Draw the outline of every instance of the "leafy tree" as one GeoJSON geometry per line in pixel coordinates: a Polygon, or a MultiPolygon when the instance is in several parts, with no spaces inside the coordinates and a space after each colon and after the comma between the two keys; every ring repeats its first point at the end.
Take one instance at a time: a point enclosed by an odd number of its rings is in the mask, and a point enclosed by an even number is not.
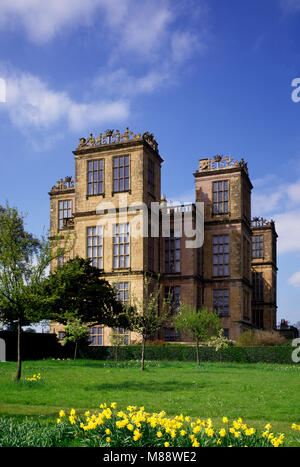
{"type": "MultiPolygon", "coordinates": [[[[5,208],[0,207],[0,321],[12,329],[17,328],[17,353],[18,364],[16,377],[16,381],[20,381],[21,375],[22,358],[21,355],[21,341],[22,327],[38,322],[44,317],[41,306],[41,299],[40,286],[46,276],[51,261],[60,255],[64,248],[51,246],[48,240],[36,238],[25,230],[24,223],[24,216],[18,212],[17,208],[12,208],[7,204],[5,208]]],[[[61,239],[57,239],[56,246],[61,243],[61,239]]]]}
{"type": "Polygon", "coordinates": [[[50,273],[49,277],[44,281],[43,290],[43,307],[47,316],[52,320],[65,324],[69,321],[72,316],[80,319],[83,323],[87,323],[91,325],[98,324],[103,324],[111,327],[116,326],[127,328],[129,324],[130,308],[125,308],[122,303],[117,300],[115,290],[105,279],[101,278],[101,273],[99,269],[91,265],[89,259],[84,259],[79,257],[75,257],[56,269],[50,273]]]}
{"type": "Polygon", "coordinates": [[[130,329],[140,334],[142,339],[141,344],[141,370],[144,370],[145,353],[146,341],[154,336],[160,329],[167,318],[167,310],[169,301],[164,298],[160,307],[160,301],[162,286],[153,282],[152,280],[144,276],[143,288],[144,294],[143,298],[138,298],[132,293],[130,298],[131,304],[131,309],[135,310],[129,314],[130,329]]]}
{"type": "Polygon", "coordinates": [[[63,342],[66,343],[69,341],[74,342],[75,346],[74,351],[74,360],[76,359],[77,353],[77,348],[80,341],[82,339],[86,336],[89,331],[89,327],[85,324],[78,318],[77,318],[72,317],[67,323],[64,330],[66,335],[65,336],[63,342]]]}
{"type": "Polygon", "coordinates": [[[196,352],[197,364],[200,365],[199,352],[199,342],[207,342],[212,336],[216,335],[221,327],[221,321],[218,315],[215,311],[209,311],[205,308],[201,308],[200,310],[193,308],[189,305],[181,304],[179,312],[174,319],[175,329],[186,329],[191,331],[193,335],[193,338],[196,343],[196,352]]]}

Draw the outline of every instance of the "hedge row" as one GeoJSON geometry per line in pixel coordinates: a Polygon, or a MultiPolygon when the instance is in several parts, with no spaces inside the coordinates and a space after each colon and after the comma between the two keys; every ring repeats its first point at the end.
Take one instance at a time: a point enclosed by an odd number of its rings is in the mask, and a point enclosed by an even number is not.
{"type": "MultiPolygon", "coordinates": [[[[285,346],[261,347],[230,347],[222,351],[216,352],[212,347],[199,347],[200,361],[224,361],[231,362],[254,363],[260,362],[275,363],[293,364],[291,356],[294,348],[285,346]]],[[[139,360],[141,356],[141,346],[127,346],[116,348],[107,346],[93,347],[85,346],[79,350],[79,357],[100,360],[139,360]]],[[[196,361],[195,346],[173,345],[154,345],[148,344],[146,347],[145,360],[189,361],[196,361]]]]}

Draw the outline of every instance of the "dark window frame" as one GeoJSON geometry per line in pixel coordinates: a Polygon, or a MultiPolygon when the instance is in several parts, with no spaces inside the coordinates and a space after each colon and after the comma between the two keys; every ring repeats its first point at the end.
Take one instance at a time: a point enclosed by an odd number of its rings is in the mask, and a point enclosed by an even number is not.
{"type": "Polygon", "coordinates": [[[98,159],[94,160],[87,160],[87,196],[95,196],[104,195],[104,159],[98,159]]]}
{"type": "Polygon", "coordinates": [[[121,345],[129,345],[130,343],[130,335],[129,330],[124,328],[119,327],[116,327],[112,328],[112,336],[113,340],[116,336],[117,338],[116,344],[121,345]]]}
{"type": "Polygon", "coordinates": [[[227,234],[223,234],[221,235],[213,235],[213,250],[212,255],[213,259],[212,270],[212,277],[226,277],[230,275],[230,263],[229,254],[230,256],[229,235],[227,234]]]}
{"type": "Polygon", "coordinates": [[[164,240],[164,249],[165,261],[164,265],[165,269],[165,273],[180,273],[181,269],[181,237],[175,236],[174,231],[170,231],[170,237],[166,237],[164,240]]]}
{"type": "Polygon", "coordinates": [[[103,330],[103,326],[92,326],[89,328],[89,332],[88,339],[89,345],[94,346],[103,346],[103,339],[104,335],[103,330]]]}
{"type": "Polygon", "coordinates": [[[113,156],[113,193],[116,193],[130,191],[131,187],[130,180],[131,169],[130,164],[130,155],[126,155],[122,156],[113,156]]]}
{"type": "Polygon", "coordinates": [[[127,281],[121,281],[123,282],[114,283],[113,285],[116,291],[116,297],[120,302],[124,304],[128,304],[129,302],[129,282],[127,281]]]}
{"type": "Polygon", "coordinates": [[[264,236],[262,235],[256,235],[252,236],[252,259],[256,259],[263,258],[264,256],[264,236]]]}
{"type": "Polygon", "coordinates": [[[223,316],[225,317],[230,316],[230,312],[229,293],[229,289],[213,289],[213,307],[219,315],[219,316],[223,316]]]}
{"type": "Polygon", "coordinates": [[[229,180],[222,180],[218,181],[212,181],[212,211],[213,215],[220,215],[229,213],[229,180]]]}
{"type": "Polygon", "coordinates": [[[99,268],[101,271],[103,268],[104,247],[103,240],[103,226],[88,226],[86,229],[86,241],[87,243],[86,248],[87,254],[87,258],[91,260],[91,264],[95,267],[99,268]],[[95,256],[95,248],[97,253],[95,256]],[[101,254],[98,252],[101,251],[101,254]],[[91,230],[91,235],[90,233],[91,230]]]}
{"type": "Polygon", "coordinates": [[[65,228],[65,224],[64,220],[67,219],[71,219],[72,217],[72,199],[67,199],[63,200],[58,200],[58,226],[59,230],[63,230],[65,228]],[[67,203],[67,206],[65,206],[65,203],[67,203]],[[61,207],[62,203],[63,205],[62,209],[61,207]],[[67,213],[67,215],[64,214],[67,213]]]}
{"type": "Polygon", "coordinates": [[[114,224],[113,229],[113,269],[130,269],[130,223],[120,223],[118,224],[114,224]]]}

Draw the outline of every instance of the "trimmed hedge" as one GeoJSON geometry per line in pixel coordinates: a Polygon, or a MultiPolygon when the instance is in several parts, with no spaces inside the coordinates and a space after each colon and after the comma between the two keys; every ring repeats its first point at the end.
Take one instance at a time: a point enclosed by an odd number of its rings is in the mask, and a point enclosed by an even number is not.
{"type": "MultiPolygon", "coordinates": [[[[293,364],[291,357],[292,352],[294,348],[290,346],[256,347],[243,347],[233,346],[218,352],[210,347],[200,346],[199,351],[201,361],[222,361],[231,362],[254,363],[260,362],[273,363],[293,364]]],[[[127,346],[119,347],[116,355],[116,348],[109,346],[101,346],[97,347],[85,346],[80,348],[79,353],[79,357],[101,360],[139,360],[141,357],[141,346],[127,346]]],[[[196,361],[196,350],[194,346],[188,346],[172,344],[166,345],[155,345],[147,344],[145,352],[146,360],[188,361],[196,361]]]]}
{"type": "MultiPolygon", "coordinates": [[[[290,345],[282,345],[284,346],[260,347],[245,347],[233,346],[218,352],[211,347],[207,347],[203,346],[199,347],[200,361],[219,361],[249,363],[255,363],[259,362],[274,363],[293,364],[291,357],[292,352],[296,349],[290,345]]],[[[28,333],[24,332],[22,335],[22,360],[33,360],[45,358],[73,358],[74,350],[74,343],[67,343],[64,347],[59,343],[55,334],[50,334],[28,333]]],[[[121,361],[140,360],[141,356],[141,346],[137,345],[115,347],[111,346],[90,346],[84,342],[80,344],[78,351],[78,357],[83,358],[99,360],[117,360],[121,361]]],[[[196,361],[196,351],[195,346],[191,345],[168,344],[160,345],[147,344],[145,354],[146,360],[159,361],[196,361]]],[[[6,359],[14,362],[17,358],[16,352],[17,348],[17,337],[16,333],[8,331],[1,331],[0,335],[6,342],[6,359]]]]}

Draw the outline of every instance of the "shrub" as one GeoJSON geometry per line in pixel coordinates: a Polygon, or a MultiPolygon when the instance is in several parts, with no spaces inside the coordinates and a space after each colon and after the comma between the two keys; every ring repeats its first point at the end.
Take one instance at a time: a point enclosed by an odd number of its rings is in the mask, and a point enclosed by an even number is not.
{"type": "Polygon", "coordinates": [[[285,343],[286,339],[282,336],[276,331],[254,330],[248,330],[243,333],[238,339],[238,345],[243,346],[274,346],[281,345],[285,343]]]}

